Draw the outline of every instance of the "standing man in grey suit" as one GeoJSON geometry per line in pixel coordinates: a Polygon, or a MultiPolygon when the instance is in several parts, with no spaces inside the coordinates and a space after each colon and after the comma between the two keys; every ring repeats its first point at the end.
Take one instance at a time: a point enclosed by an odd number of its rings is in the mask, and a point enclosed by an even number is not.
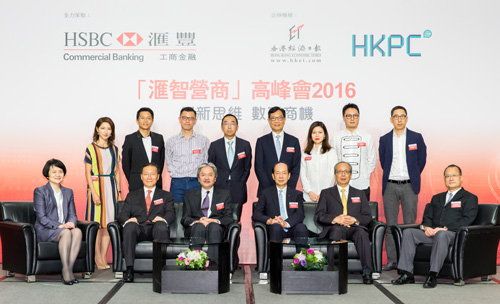
{"type": "Polygon", "coordinates": [[[402,273],[398,279],[391,281],[395,285],[400,285],[415,282],[413,274],[413,264],[416,248],[419,244],[432,244],[432,248],[429,273],[423,285],[424,288],[434,288],[437,284],[437,276],[442,267],[448,253],[449,246],[453,244],[456,232],[461,227],[470,225],[475,220],[478,210],[478,197],[462,188],[462,173],[461,168],[453,164],[447,167],[444,172],[444,180],[447,191],[434,195],[423,217],[423,222],[419,229],[411,228],[403,230],[402,245],[401,255],[399,259],[398,268],[402,273]]]}

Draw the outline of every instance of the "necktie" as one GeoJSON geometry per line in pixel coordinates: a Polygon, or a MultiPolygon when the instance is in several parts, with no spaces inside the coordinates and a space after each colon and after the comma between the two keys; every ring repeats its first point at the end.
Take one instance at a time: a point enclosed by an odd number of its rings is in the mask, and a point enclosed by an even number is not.
{"type": "Polygon", "coordinates": [[[233,147],[233,141],[229,141],[228,144],[227,156],[228,160],[229,167],[231,168],[234,158],[235,153],[233,147]]]}
{"type": "Polygon", "coordinates": [[[206,194],[205,198],[203,200],[201,208],[202,212],[205,218],[206,217],[208,216],[208,211],[210,204],[209,192],[211,191],[207,191],[206,194]]]}
{"type": "Polygon", "coordinates": [[[447,197],[445,204],[445,206],[450,202],[453,197],[453,194],[450,192],[448,192],[447,197]]]}
{"type": "Polygon", "coordinates": [[[280,138],[282,136],[278,135],[277,134],[275,141],[275,148],[277,156],[278,161],[279,161],[281,153],[282,148],[280,138]]]}
{"type": "Polygon", "coordinates": [[[279,192],[279,199],[280,211],[280,215],[285,221],[288,217],[287,215],[286,204],[284,194],[284,190],[282,189],[280,189],[279,192]]]}
{"type": "Polygon", "coordinates": [[[152,200],[151,196],[152,190],[147,190],[146,201],[147,213],[149,213],[150,208],[152,200]]]}
{"type": "Polygon", "coordinates": [[[347,201],[346,192],[345,194],[346,190],[347,189],[341,189],[341,200],[343,207],[343,215],[347,215],[348,214],[347,211],[347,201]]]}

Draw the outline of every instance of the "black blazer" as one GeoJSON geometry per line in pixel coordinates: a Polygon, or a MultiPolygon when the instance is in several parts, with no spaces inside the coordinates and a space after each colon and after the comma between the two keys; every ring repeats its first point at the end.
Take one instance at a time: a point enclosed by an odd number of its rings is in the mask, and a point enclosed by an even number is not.
{"type": "MultiPolygon", "coordinates": [[[[211,206],[210,207],[211,213],[209,217],[220,221],[222,226],[226,227],[233,222],[230,203],[232,203],[229,191],[224,189],[219,189],[214,187],[214,192],[212,196],[211,206]],[[220,209],[217,211],[218,203],[220,209]]],[[[184,227],[189,228],[192,223],[204,216],[201,210],[201,206],[202,202],[201,197],[201,193],[202,189],[195,189],[188,192],[184,197],[183,212],[181,223],[184,227]]]]}
{"type": "Polygon", "coordinates": [[[175,211],[173,205],[173,199],[170,192],[165,191],[158,187],[156,187],[150,208],[149,213],[147,213],[144,188],[130,192],[128,194],[126,198],[122,209],[118,216],[118,221],[122,224],[130,218],[135,217],[137,218],[139,224],[145,223],[147,221],[152,221],[157,216],[164,218],[170,227],[175,220],[175,211]]]}
{"type": "Polygon", "coordinates": [[[454,195],[449,203],[445,205],[447,192],[440,193],[433,196],[429,206],[424,214],[422,225],[434,228],[439,227],[446,227],[451,231],[458,231],[459,227],[469,226],[476,218],[478,210],[478,197],[462,188],[454,195]]]}
{"type": "MultiPolygon", "coordinates": [[[[266,223],[268,219],[275,217],[280,215],[280,210],[277,186],[272,186],[262,191],[262,192],[257,203],[255,203],[252,219],[256,222],[266,223]]],[[[303,193],[287,186],[286,195],[286,202],[288,219],[286,220],[292,228],[293,227],[298,224],[303,222],[304,218],[303,200],[303,193]],[[290,208],[291,202],[297,202],[297,208],[290,208]]],[[[295,206],[295,203],[291,205],[295,206]]]]}
{"type": "MultiPolygon", "coordinates": [[[[334,218],[343,213],[343,207],[337,185],[329,188],[322,190],[320,194],[320,199],[316,208],[315,215],[315,220],[317,224],[323,227],[323,229],[319,236],[320,238],[324,238],[328,232],[328,227],[333,226],[332,222],[334,218]]],[[[360,226],[365,227],[372,221],[368,199],[367,201],[364,191],[355,188],[349,185],[349,192],[347,200],[347,213],[358,220],[360,226]]]]}
{"type": "Polygon", "coordinates": [[[272,178],[272,171],[275,164],[279,162],[287,163],[291,176],[288,182],[288,187],[295,189],[300,175],[301,151],[299,142],[297,138],[284,132],[281,155],[279,161],[276,155],[273,133],[272,132],[257,139],[256,145],[255,162],[255,171],[259,182],[258,191],[258,197],[264,189],[275,185],[274,181],[272,178]]]}
{"type": "Polygon", "coordinates": [[[219,189],[226,189],[230,191],[232,202],[242,204],[247,201],[247,186],[246,184],[250,174],[252,155],[252,150],[249,142],[240,138],[236,137],[235,147],[235,155],[231,168],[227,160],[226,146],[224,138],[219,139],[211,143],[208,152],[208,161],[214,163],[217,168],[218,174],[215,185],[219,189]]]}
{"type": "MultiPolygon", "coordinates": [[[[133,191],[142,188],[143,184],[140,177],[142,166],[150,162],[149,161],[142,141],[142,134],[138,131],[126,136],[122,149],[122,167],[129,184],[129,191],[133,191]]],[[[158,166],[160,177],[157,183],[157,187],[162,188],[162,180],[161,175],[163,171],[165,159],[165,146],[163,136],[154,132],[150,132],[153,150],[151,162],[158,166]]]]}

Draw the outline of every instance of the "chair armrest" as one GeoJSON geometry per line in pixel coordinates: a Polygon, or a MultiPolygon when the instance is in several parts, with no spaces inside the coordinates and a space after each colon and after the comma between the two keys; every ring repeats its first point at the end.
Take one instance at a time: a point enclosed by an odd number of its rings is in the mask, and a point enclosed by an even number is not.
{"type": "Polygon", "coordinates": [[[86,245],[85,252],[86,250],[85,259],[86,267],[87,272],[94,272],[95,268],[95,264],[94,260],[95,256],[95,245],[97,234],[99,227],[99,223],[92,221],[83,221],[77,220],[77,226],[82,232],[82,240],[86,241],[86,245]]]}
{"type": "Polygon", "coordinates": [[[32,224],[6,221],[2,221],[0,224],[0,237],[2,241],[2,253],[3,261],[2,268],[9,271],[26,275],[33,275],[36,268],[36,232],[32,224]]]}
{"type": "Polygon", "coordinates": [[[238,249],[240,240],[241,224],[236,222],[232,222],[227,228],[227,240],[229,241],[230,251],[230,262],[229,266],[230,268],[230,272],[233,273],[237,268],[237,261],[238,249]]]}
{"type": "Polygon", "coordinates": [[[378,273],[382,272],[382,262],[383,242],[387,226],[386,224],[375,220],[373,220],[368,227],[371,240],[372,259],[373,271],[378,273]]]}
{"type": "Polygon", "coordinates": [[[496,273],[496,268],[497,250],[500,237],[500,226],[484,225],[477,225],[475,226],[462,227],[457,231],[453,248],[452,254],[455,279],[463,280],[479,276],[491,275],[496,273]]]}
{"type": "Polygon", "coordinates": [[[396,225],[388,227],[388,229],[391,229],[392,235],[395,245],[397,259],[399,262],[400,253],[402,238],[403,231],[404,229],[413,228],[419,228],[420,224],[404,224],[400,225],[396,225]]]}
{"type": "Polygon", "coordinates": [[[268,241],[267,228],[265,224],[258,222],[253,222],[254,233],[255,239],[256,249],[257,267],[257,271],[260,273],[266,272],[269,270],[268,247],[268,241]]]}
{"type": "Polygon", "coordinates": [[[112,266],[113,272],[119,272],[123,271],[122,266],[123,257],[122,248],[122,234],[123,226],[119,222],[116,221],[108,223],[107,228],[110,238],[112,249],[112,266]]]}

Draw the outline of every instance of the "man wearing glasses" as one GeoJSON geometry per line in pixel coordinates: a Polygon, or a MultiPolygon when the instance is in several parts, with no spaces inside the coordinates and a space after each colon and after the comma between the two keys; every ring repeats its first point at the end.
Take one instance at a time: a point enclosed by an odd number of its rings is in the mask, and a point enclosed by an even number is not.
{"type": "Polygon", "coordinates": [[[434,288],[437,284],[437,276],[441,269],[448,254],[449,246],[453,244],[456,232],[461,227],[468,226],[475,220],[478,210],[478,197],[462,188],[462,172],[459,166],[452,164],[444,170],[444,180],[447,191],[434,195],[423,217],[423,221],[419,229],[410,228],[403,231],[400,259],[399,258],[398,268],[401,272],[401,276],[391,282],[395,285],[401,285],[415,282],[413,274],[413,264],[417,245],[422,244],[432,244],[432,247],[429,272],[423,286],[425,288],[434,288]]]}
{"type": "Polygon", "coordinates": [[[285,163],[288,167],[288,171],[291,175],[287,183],[290,188],[295,189],[297,184],[300,173],[301,151],[299,142],[297,138],[284,132],[283,130],[286,119],[286,113],[284,109],[279,107],[271,107],[268,112],[268,122],[272,132],[257,139],[256,145],[255,164],[255,170],[259,183],[257,196],[260,196],[263,190],[267,188],[275,185],[272,175],[273,169],[278,162],[285,163]]]}
{"type": "Polygon", "coordinates": [[[356,104],[349,103],[343,107],[342,114],[345,125],[345,129],[334,134],[334,145],[339,161],[348,162],[352,167],[352,171],[350,185],[365,192],[366,197],[369,202],[370,198],[370,177],[376,165],[376,151],[371,135],[363,131],[358,129],[360,112],[356,104]]]}
{"type": "MultiPolygon", "coordinates": [[[[395,106],[391,111],[391,119],[394,129],[380,138],[379,145],[379,156],[383,172],[383,183],[382,187],[385,217],[388,226],[396,225],[398,220],[399,206],[402,206],[404,224],[411,224],[415,223],[417,211],[418,195],[420,191],[420,175],[424,168],[426,163],[426,146],[421,134],[410,130],[406,128],[407,120],[407,110],[402,106],[395,106]]],[[[382,269],[386,271],[392,270],[396,268],[397,260],[394,241],[391,234],[391,229],[386,229],[386,249],[388,260],[388,264],[382,269]]]]}
{"type": "Polygon", "coordinates": [[[183,202],[184,196],[187,191],[193,189],[199,189],[200,185],[197,178],[197,169],[203,163],[207,162],[208,149],[210,142],[207,137],[194,131],[194,127],[196,123],[196,111],[191,107],[185,107],[180,110],[180,115],[178,119],[181,127],[181,132],[168,139],[166,143],[166,160],[169,172],[172,179],[171,184],[170,191],[173,195],[174,203],[179,203],[183,202]]]}

